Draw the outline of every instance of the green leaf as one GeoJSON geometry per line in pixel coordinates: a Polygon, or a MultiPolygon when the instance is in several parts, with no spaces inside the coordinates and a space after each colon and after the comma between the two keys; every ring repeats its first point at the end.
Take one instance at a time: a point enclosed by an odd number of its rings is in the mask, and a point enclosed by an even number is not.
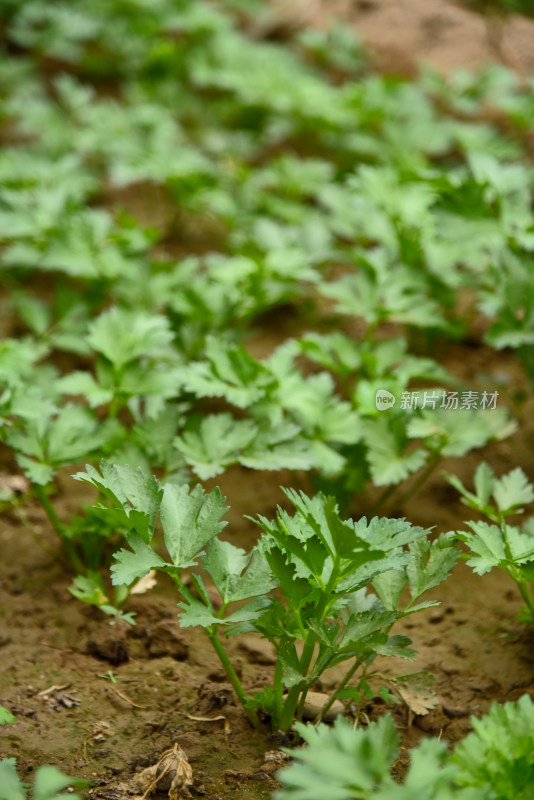
{"type": "Polygon", "coordinates": [[[427,591],[437,586],[447,578],[457,562],[460,552],[454,541],[446,535],[442,535],[432,542],[425,538],[419,539],[416,543],[410,544],[409,550],[412,557],[405,570],[409,580],[410,593],[413,599],[418,598],[427,591]]]}
{"type": "Polygon", "coordinates": [[[402,592],[408,582],[408,578],[404,570],[388,570],[378,575],[373,579],[372,584],[378,596],[387,610],[397,610],[402,592]]]}
{"type": "MultiPolygon", "coordinates": [[[[451,485],[461,494],[463,503],[470,507],[480,511],[493,520],[498,520],[498,516],[492,506],[487,504],[482,504],[482,498],[485,498],[489,489],[489,482],[490,476],[488,472],[486,475],[486,465],[484,461],[477,469],[484,468],[480,473],[478,481],[481,494],[474,494],[466,489],[458,477],[444,472],[442,474],[451,485]]],[[[494,476],[491,472],[491,489],[493,486],[494,476]]]]}
{"type": "Polygon", "coordinates": [[[103,313],[90,324],[87,340],[93,349],[107,358],[117,369],[143,355],[159,355],[168,348],[173,339],[168,320],[165,316],[152,314],[138,310],[131,310],[115,307],[103,313]]]}
{"type": "Polygon", "coordinates": [[[277,393],[280,405],[288,410],[297,424],[310,436],[326,443],[341,444],[355,444],[362,438],[362,422],[359,415],[348,402],[339,399],[334,392],[335,385],[332,376],[325,372],[304,378],[294,366],[290,373],[283,376],[279,375],[280,387],[277,393]]]}
{"type": "Polygon", "coordinates": [[[69,591],[73,596],[82,601],[96,606],[100,606],[110,601],[106,594],[102,576],[98,573],[89,571],[85,576],[79,575],[74,578],[73,587],[69,587],[69,591]]]}
{"type": "MultiPolygon", "coordinates": [[[[100,466],[102,476],[92,465],[86,465],[86,472],[76,473],[73,477],[78,480],[88,483],[96,487],[107,500],[111,501],[111,508],[107,511],[116,521],[117,525],[130,530],[135,530],[146,542],[150,542],[153,534],[157,513],[162,499],[163,493],[156,478],[151,475],[147,477],[139,467],[135,471],[128,465],[112,464],[102,459],[100,466]]],[[[98,507],[107,508],[103,504],[98,507]]]]}
{"type": "Polygon", "coordinates": [[[208,337],[206,343],[206,361],[193,363],[184,369],[184,384],[187,389],[200,397],[224,397],[231,403],[242,408],[248,408],[264,396],[268,386],[273,385],[275,380],[271,373],[251,356],[242,346],[227,344],[213,337],[208,337]]]}
{"type": "Polygon", "coordinates": [[[19,778],[16,769],[16,758],[3,758],[0,762],[0,800],[26,800],[27,795],[25,786],[19,778]]]}
{"type": "MultiPolygon", "coordinates": [[[[240,632],[240,624],[255,622],[264,616],[270,607],[272,601],[263,595],[255,597],[228,616],[223,619],[226,625],[236,625],[236,633],[240,632]]],[[[234,630],[230,629],[225,630],[226,636],[234,634],[234,630]]],[[[257,630],[254,626],[253,630],[257,630]]]]}
{"type": "Polygon", "coordinates": [[[474,483],[477,497],[482,507],[487,505],[490,498],[493,493],[495,477],[491,467],[485,462],[481,462],[476,469],[474,477],[474,483]]]}
{"type": "Polygon", "coordinates": [[[298,686],[306,677],[302,670],[298,654],[293,642],[286,640],[282,640],[277,647],[277,658],[283,670],[283,683],[285,687],[290,688],[294,686],[298,686]]]}
{"type": "Polygon", "coordinates": [[[471,532],[459,532],[455,535],[462,541],[466,542],[473,555],[467,562],[477,574],[483,574],[489,571],[494,567],[520,566],[534,559],[534,539],[529,535],[509,525],[503,525],[502,529],[495,525],[489,525],[483,521],[475,522],[468,522],[471,532]]]}
{"type": "Polygon", "coordinates": [[[377,722],[371,722],[368,728],[354,728],[353,723],[339,716],[332,727],[322,724],[317,727],[295,723],[298,731],[308,746],[292,751],[293,763],[278,776],[283,788],[278,794],[278,800],[316,800],[323,797],[332,800],[351,800],[356,797],[370,798],[381,785],[394,786],[389,771],[399,752],[399,738],[392,717],[386,714],[377,722]]]}
{"type": "Polygon", "coordinates": [[[201,558],[203,566],[211,577],[224,604],[230,603],[269,593],[276,586],[276,582],[273,578],[261,546],[256,546],[250,554],[228,542],[215,538],[209,542],[205,555],[201,558]]]}
{"type": "MultiPolygon", "coordinates": [[[[73,779],[64,775],[54,766],[43,766],[38,768],[35,777],[32,800],[67,800],[69,796],[73,800],[81,800],[80,795],[69,793],[63,793],[63,790],[72,785],[81,788],[87,787],[87,783],[82,780],[73,779]]],[[[14,758],[5,758],[0,761],[0,800],[26,800],[27,795],[26,786],[18,777],[14,758]]]]}
{"type": "Polygon", "coordinates": [[[368,449],[366,454],[374,484],[378,486],[395,485],[404,480],[423,466],[427,459],[427,453],[422,449],[417,449],[407,452],[406,447],[407,442],[405,420],[400,421],[390,421],[383,415],[377,419],[369,419],[365,421],[364,439],[368,449]]]}
{"type": "Polygon", "coordinates": [[[473,567],[474,571],[480,575],[490,571],[494,567],[504,564],[506,560],[503,537],[500,529],[495,525],[489,525],[484,522],[473,522],[468,522],[473,532],[458,532],[457,535],[459,539],[467,544],[473,555],[468,561],[468,565],[473,567]]]}
{"type": "Polygon", "coordinates": [[[290,489],[283,491],[296,508],[303,521],[314,532],[328,552],[331,558],[339,557],[348,561],[353,569],[365,563],[379,559],[383,557],[383,550],[373,549],[369,542],[359,536],[353,524],[341,520],[336,502],[333,497],[326,498],[320,494],[310,499],[302,492],[297,492],[290,489]]]}
{"type": "MultiPolygon", "coordinates": [[[[481,447],[493,438],[502,438],[502,432],[498,432],[500,425],[492,424],[492,414],[497,418],[498,409],[493,411],[438,408],[434,410],[428,409],[423,410],[420,417],[416,417],[409,422],[407,430],[409,438],[423,438],[430,449],[437,451],[446,457],[461,457],[472,449],[481,447]]],[[[510,434],[506,430],[505,435],[510,434]]]]}
{"type": "Polygon", "coordinates": [[[534,790],[534,764],[532,758],[534,746],[534,705],[529,695],[523,695],[518,701],[507,703],[501,706],[494,703],[488,713],[480,719],[471,718],[474,730],[456,745],[451,760],[460,770],[457,781],[460,786],[491,787],[490,796],[504,800],[528,800],[534,790]]]}
{"type": "Polygon", "coordinates": [[[251,420],[236,420],[230,413],[222,413],[205,416],[195,415],[189,418],[181,436],[174,440],[174,444],[201,479],[205,480],[223,472],[225,468],[238,460],[240,452],[250,444],[256,435],[257,429],[256,424],[251,420]]]}
{"type": "Polygon", "coordinates": [[[134,552],[122,549],[113,555],[115,563],[111,566],[112,580],[113,585],[130,585],[136,580],[143,577],[152,569],[161,569],[171,566],[164,562],[162,558],[157,555],[138,533],[132,532],[127,537],[128,543],[134,552]]]}
{"type": "Polygon", "coordinates": [[[94,408],[109,403],[113,397],[113,390],[101,387],[89,372],[75,371],[58,380],[56,385],[61,392],[70,395],[82,395],[88,400],[90,407],[94,408]]]}
{"type": "Polygon", "coordinates": [[[530,503],[534,501],[534,488],[523,471],[518,467],[495,481],[493,490],[493,494],[500,512],[505,516],[513,512],[519,513],[519,506],[530,503]]]}
{"type": "Polygon", "coordinates": [[[305,603],[310,602],[317,597],[317,589],[304,577],[299,577],[299,571],[286,552],[276,546],[266,550],[266,557],[272,573],[279,584],[285,599],[293,609],[299,610],[305,603]]]}
{"type": "Polygon", "coordinates": [[[166,547],[176,568],[182,569],[195,563],[195,559],[208,542],[217,537],[227,523],[220,520],[229,508],[225,505],[225,499],[217,487],[207,494],[199,484],[189,493],[188,485],[176,486],[168,483],[164,488],[160,514],[166,547]]]}
{"type": "Polygon", "coordinates": [[[17,454],[16,459],[19,466],[23,469],[26,476],[32,483],[39,485],[46,485],[50,483],[56,471],[49,465],[44,463],[40,463],[22,454],[17,454]]]}
{"type": "Polygon", "coordinates": [[[365,516],[352,523],[357,534],[375,547],[387,552],[404,546],[416,541],[430,533],[430,529],[426,529],[416,526],[402,518],[384,518],[374,517],[368,521],[365,516]]]}
{"type": "Polygon", "coordinates": [[[181,602],[177,604],[182,610],[179,614],[180,623],[181,627],[199,626],[207,629],[213,625],[218,625],[225,624],[225,621],[220,619],[214,615],[212,611],[201,602],[193,598],[186,602],[181,602]]]}
{"type": "MultiPolygon", "coordinates": [[[[93,412],[84,407],[68,404],[59,410],[50,407],[45,398],[32,398],[35,408],[30,415],[25,415],[22,427],[14,426],[7,429],[5,436],[7,442],[15,451],[19,462],[33,482],[41,484],[48,484],[56,468],[79,461],[114,440],[121,428],[120,424],[114,420],[108,420],[100,424],[93,412]]],[[[17,408],[17,413],[21,415],[27,410],[22,408],[17,408]]]]}
{"type": "Polygon", "coordinates": [[[15,716],[4,707],[0,705],[0,725],[10,724],[14,724],[16,721],[15,716]]]}
{"type": "MultiPolygon", "coordinates": [[[[387,610],[378,602],[364,612],[350,614],[345,627],[340,643],[341,647],[348,650],[364,650],[374,634],[381,633],[382,629],[387,628],[393,624],[398,618],[398,614],[396,610],[387,610]]],[[[383,638],[384,645],[388,638],[379,636],[376,642],[377,645],[383,638]]],[[[376,644],[373,640],[373,650],[376,644]]]]}
{"type": "Polygon", "coordinates": [[[360,367],[362,360],[362,348],[354,341],[344,334],[339,332],[327,334],[308,333],[299,340],[302,353],[312,360],[333,371],[345,377],[353,373],[360,367]]]}
{"type": "Polygon", "coordinates": [[[99,448],[107,441],[107,434],[106,427],[99,423],[94,414],[84,407],[68,404],[59,411],[55,420],[51,423],[48,434],[47,451],[50,462],[59,465],[73,463],[85,457],[99,448]]]}
{"type": "MultiPolygon", "coordinates": [[[[64,789],[74,783],[80,784],[80,782],[63,774],[55,766],[42,766],[37,771],[35,778],[32,800],[55,800],[60,798],[73,797],[73,795],[68,794],[62,795],[58,794],[64,789]]],[[[82,785],[86,785],[82,781],[82,785]]]]}
{"type": "Polygon", "coordinates": [[[254,469],[270,470],[291,469],[301,469],[305,470],[316,467],[318,463],[309,441],[302,435],[299,427],[290,423],[284,422],[278,425],[260,428],[251,443],[244,449],[239,457],[239,462],[244,466],[254,469]]]}
{"type": "Polygon", "coordinates": [[[373,644],[372,649],[378,655],[404,658],[410,660],[414,660],[417,654],[417,651],[406,646],[412,643],[412,641],[409,637],[399,635],[395,635],[388,638],[386,642],[382,644],[382,643],[373,644]]]}

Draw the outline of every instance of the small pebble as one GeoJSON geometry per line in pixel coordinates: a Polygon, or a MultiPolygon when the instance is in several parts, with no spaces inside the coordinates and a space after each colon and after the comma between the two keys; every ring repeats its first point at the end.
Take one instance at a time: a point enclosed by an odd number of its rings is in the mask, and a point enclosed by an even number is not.
{"type": "Polygon", "coordinates": [[[450,718],[459,718],[463,717],[468,716],[469,712],[467,708],[463,706],[459,705],[452,705],[443,700],[442,706],[444,713],[450,718]]]}
{"type": "MultiPolygon", "coordinates": [[[[328,699],[329,695],[318,692],[311,691],[307,694],[302,716],[304,720],[313,721],[318,715],[328,699]]],[[[332,705],[322,719],[326,722],[330,722],[334,721],[336,717],[344,713],[344,705],[339,700],[335,700],[332,705]]]]}

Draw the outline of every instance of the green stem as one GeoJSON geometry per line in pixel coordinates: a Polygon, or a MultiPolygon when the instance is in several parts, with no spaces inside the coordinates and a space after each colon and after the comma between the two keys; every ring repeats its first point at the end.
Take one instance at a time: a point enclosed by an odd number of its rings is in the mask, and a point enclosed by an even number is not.
{"type": "Polygon", "coordinates": [[[373,341],[375,331],[379,324],[379,320],[375,319],[374,321],[369,323],[365,334],[363,339],[363,343],[371,344],[373,341]]]}
{"type": "Polygon", "coordinates": [[[283,668],[280,660],[278,657],[276,661],[274,678],[273,683],[273,689],[276,700],[276,713],[272,719],[272,726],[273,732],[277,731],[280,723],[283,705],[283,668]]]}
{"type": "Polygon", "coordinates": [[[190,604],[194,604],[197,600],[189,589],[184,585],[180,579],[179,574],[176,572],[171,575],[180,593],[190,604]]]}
{"type": "Polygon", "coordinates": [[[43,486],[37,484],[36,489],[37,495],[54,529],[60,538],[63,539],[64,535],[63,527],[53,507],[50,502],[43,486]]]}
{"type": "MultiPolygon", "coordinates": [[[[288,730],[291,726],[298,706],[302,710],[309,686],[305,680],[289,690],[282,712],[280,726],[282,731],[288,730]]],[[[339,558],[335,558],[329,580],[322,594],[314,615],[317,619],[322,620],[332,601],[332,594],[339,577],[339,558]]],[[[301,674],[305,676],[308,672],[317,640],[317,636],[308,629],[306,638],[299,665],[301,674]]]]}
{"type": "Polygon", "coordinates": [[[517,580],[517,578],[512,575],[517,584],[522,597],[526,604],[528,608],[532,620],[534,623],[534,601],[531,594],[526,587],[522,581],[517,580]]]}
{"type": "MultiPolygon", "coordinates": [[[[300,696],[301,689],[303,688],[303,681],[297,685],[292,687],[289,691],[282,709],[280,720],[280,729],[283,731],[289,730],[293,721],[300,696]]],[[[308,645],[312,638],[309,631],[307,640],[304,647],[300,662],[301,672],[306,675],[313,653],[313,649],[315,645],[315,638],[310,649],[308,645]]]]}
{"type": "Polygon", "coordinates": [[[218,637],[217,633],[217,629],[206,629],[207,634],[231,683],[248,719],[256,730],[260,730],[260,724],[255,710],[250,707],[249,699],[244,691],[241,683],[218,637]]]}
{"type": "Polygon", "coordinates": [[[72,543],[68,538],[65,532],[65,528],[60,521],[49,499],[43,486],[37,484],[35,487],[36,494],[54,530],[60,539],[64,548],[69,556],[72,566],[79,572],[85,572],[85,567],[72,543]]]}
{"type": "Polygon", "coordinates": [[[320,723],[333,704],[336,698],[336,696],[345,686],[366,658],[362,656],[363,657],[356,658],[353,664],[346,673],[344,677],[338,683],[329,696],[321,711],[317,716],[313,724],[316,725],[320,723]]]}
{"type": "MultiPolygon", "coordinates": [[[[247,717],[255,729],[260,730],[260,724],[255,710],[250,708],[249,698],[245,693],[239,678],[232,665],[218,637],[218,627],[211,626],[204,629],[230,681],[247,717]]],[[[193,594],[181,581],[178,574],[173,574],[172,576],[181,594],[190,603],[198,602],[193,594]]]]}
{"type": "Polygon", "coordinates": [[[115,394],[114,395],[108,406],[108,417],[114,419],[117,417],[120,406],[120,401],[115,394]]]}

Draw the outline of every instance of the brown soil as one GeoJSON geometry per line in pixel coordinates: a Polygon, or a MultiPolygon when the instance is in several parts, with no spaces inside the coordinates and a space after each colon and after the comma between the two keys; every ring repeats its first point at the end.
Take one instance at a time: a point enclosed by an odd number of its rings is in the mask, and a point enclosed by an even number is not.
{"type": "Polygon", "coordinates": [[[412,74],[420,64],[427,64],[444,71],[450,71],[458,68],[477,69],[499,62],[522,73],[534,72],[534,20],[517,14],[501,16],[494,13],[484,15],[475,13],[462,4],[444,0],[322,0],[311,20],[320,24],[332,14],[352,23],[357,34],[370,45],[378,66],[386,71],[412,74]]]}
{"type": "MultiPolygon", "coordinates": [[[[70,580],[63,569],[37,547],[14,511],[0,520],[0,702],[16,715],[17,724],[0,729],[0,757],[15,756],[23,777],[45,762],[94,782],[91,796],[117,800],[125,795],[124,783],[139,769],[153,764],[178,740],[193,767],[195,796],[267,798],[277,785],[265,762],[265,753],[283,745],[279,738],[251,731],[202,632],[178,627],[174,592],[163,576],[149,594],[132,598],[127,609],[137,611],[137,627],[110,626],[97,612],[74,599],[67,591],[70,580]]],[[[522,602],[513,583],[498,572],[479,578],[461,564],[447,583],[432,594],[442,605],[406,621],[397,632],[408,632],[418,652],[416,663],[377,661],[377,670],[393,675],[425,669],[434,674],[439,705],[426,716],[413,716],[406,707],[391,706],[407,748],[430,732],[454,743],[470,729],[470,715],[484,713],[493,701],[513,700],[528,691],[534,698],[534,661],[532,635],[515,619],[522,602]]],[[[506,53],[496,54],[484,19],[444,0],[330,0],[327,10],[346,15],[376,51],[380,67],[395,71],[413,71],[414,59],[426,59],[441,68],[477,67],[506,53]]],[[[486,457],[498,474],[519,465],[533,479],[532,447],[534,443],[533,400],[517,406],[513,398],[526,391],[520,366],[508,355],[462,343],[439,355],[442,362],[458,377],[501,386],[503,399],[516,413],[521,407],[520,432],[507,441],[442,465],[468,483],[478,462],[486,457]]],[[[260,474],[234,467],[211,485],[219,484],[231,505],[229,529],[234,542],[249,548],[258,534],[244,514],[272,515],[282,498],[279,486],[291,484],[286,473],[260,474]]],[[[435,527],[438,532],[460,528],[470,513],[437,474],[405,507],[396,505],[394,495],[382,514],[401,514],[416,524],[435,527]]],[[[269,649],[249,639],[227,643],[247,690],[271,681],[272,657],[269,649]]],[[[534,21],[513,17],[504,25],[502,40],[523,69],[534,69],[534,21]]],[[[55,505],[65,518],[91,497],[65,474],[55,505]]],[[[263,356],[280,340],[279,318],[251,341],[253,353],[263,356]]],[[[40,508],[31,504],[25,512],[45,545],[55,547],[54,537],[40,508]]],[[[354,500],[353,516],[368,513],[373,496],[354,500]]],[[[318,688],[327,692],[335,683],[336,671],[326,675],[318,688]]],[[[365,710],[371,717],[384,712],[385,706],[374,702],[365,710]]],[[[14,471],[8,459],[3,471],[14,471]]]]}

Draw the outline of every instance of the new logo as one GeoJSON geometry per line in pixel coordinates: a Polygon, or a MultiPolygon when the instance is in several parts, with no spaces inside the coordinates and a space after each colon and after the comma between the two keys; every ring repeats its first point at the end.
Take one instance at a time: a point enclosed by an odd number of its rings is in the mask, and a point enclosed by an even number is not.
{"type": "Polygon", "coordinates": [[[386,410],[393,407],[395,403],[395,398],[393,394],[386,390],[377,390],[375,397],[375,401],[377,410],[382,411],[386,410]]]}

